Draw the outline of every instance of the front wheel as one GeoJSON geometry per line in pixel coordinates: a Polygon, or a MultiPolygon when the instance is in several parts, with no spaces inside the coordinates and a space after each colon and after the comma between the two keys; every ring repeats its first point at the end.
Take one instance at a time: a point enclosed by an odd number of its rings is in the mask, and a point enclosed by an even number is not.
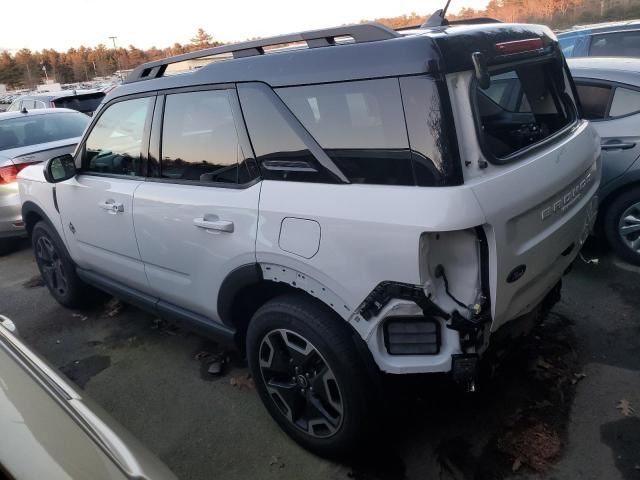
{"type": "Polygon", "coordinates": [[[74,265],[68,255],[65,248],[55,230],[44,221],[40,221],[34,227],[32,233],[32,244],[35,256],[36,262],[44,282],[53,297],[62,305],[71,308],[77,308],[85,305],[91,296],[92,289],[77,276],[74,265]]]}
{"type": "Polygon", "coordinates": [[[281,296],[270,301],[257,311],[250,323],[247,335],[247,349],[249,364],[262,400],[272,417],[287,434],[305,448],[325,456],[342,456],[354,449],[365,432],[367,423],[375,423],[368,417],[372,404],[367,377],[347,326],[329,309],[315,300],[294,294],[281,296]]]}
{"type": "Polygon", "coordinates": [[[640,265],[640,188],[634,188],[621,195],[610,204],[605,214],[604,223],[604,231],[608,242],[616,254],[625,260],[634,264],[640,265]]]}

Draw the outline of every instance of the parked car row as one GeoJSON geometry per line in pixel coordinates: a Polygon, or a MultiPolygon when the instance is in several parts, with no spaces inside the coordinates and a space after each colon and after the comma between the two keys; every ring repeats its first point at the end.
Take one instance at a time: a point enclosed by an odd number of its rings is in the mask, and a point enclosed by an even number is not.
{"type": "Polygon", "coordinates": [[[48,108],[66,108],[75,110],[91,116],[106,95],[103,91],[91,90],[62,90],[64,91],[41,93],[36,93],[23,95],[13,101],[6,111],[9,112],[25,110],[27,111],[48,108]]]}

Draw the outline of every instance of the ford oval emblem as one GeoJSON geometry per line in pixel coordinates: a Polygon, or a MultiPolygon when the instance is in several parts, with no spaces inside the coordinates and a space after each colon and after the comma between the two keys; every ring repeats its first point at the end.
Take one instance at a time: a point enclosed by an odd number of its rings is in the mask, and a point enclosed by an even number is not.
{"type": "Polygon", "coordinates": [[[526,265],[523,264],[516,267],[511,271],[507,277],[507,282],[509,283],[513,283],[520,279],[523,276],[526,271],[526,265]]]}

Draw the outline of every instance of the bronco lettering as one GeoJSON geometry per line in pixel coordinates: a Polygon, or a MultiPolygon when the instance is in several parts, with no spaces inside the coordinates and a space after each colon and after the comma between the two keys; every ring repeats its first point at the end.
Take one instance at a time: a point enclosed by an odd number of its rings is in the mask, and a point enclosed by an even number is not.
{"type": "Polygon", "coordinates": [[[592,171],[589,171],[585,177],[581,181],[566,192],[557,200],[551,205],[542,209],[540,212],[542,221],[559,212],[564,212],[579,199],[591,183],[593,179],[592,171]]]}

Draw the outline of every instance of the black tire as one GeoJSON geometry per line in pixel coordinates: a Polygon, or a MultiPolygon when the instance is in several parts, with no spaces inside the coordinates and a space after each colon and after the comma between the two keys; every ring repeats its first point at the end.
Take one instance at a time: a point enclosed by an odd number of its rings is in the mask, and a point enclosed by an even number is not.
{"type": "Polygon", "coordinates": [[[86,306],[93,295],[93,289],[86,284],[77,276],[75,267],[63,243],[55,230],[46,221],[38,221],[32,231],[32,244],[36,261],[44,282],[53,297],[62,305],[69,308],[78,308],[86,306]]]}
{"type": "Polygon", "coordinates": [[[0,255],[2,256],[10,253],[17,249],[19,242],[19,238],[0,238],[0,255]]]}
{"type": "Polygon", "coordinates": [[[369,415],[374,404],[371,394],[371,386],[347,325],[330,309],[318,301],[298,294],[287,294],[269,301],[255,313],[249,325],[246,340],[249,365],[263,403],[275,421],[290,437],[308,450],[327,457],[342,457],[351,453],[370,430],[368,426],[374,423],[369,415]],[[306,355],[291,349],[290,345],[306,350],[311,346],[316,351],[306,355]],[[285,413],[291,411],[291,418],[285,413]]]}
{"type": "Polygon", "coordinates": [[[605,213],[603,227],[605,236],[609,245],[616,254],[621,258],[635,265],[640,265],[640,231],[636,231],[624,237],[620,229],[623,224],[623,217],[629,218],[630,209],[635,209],[637,218],[640,218],[640,188],[636,187],[618,196],[608,207],[605,213]],[[635,248],[632,247],[631,243],[635,243],[635,248]]]}

